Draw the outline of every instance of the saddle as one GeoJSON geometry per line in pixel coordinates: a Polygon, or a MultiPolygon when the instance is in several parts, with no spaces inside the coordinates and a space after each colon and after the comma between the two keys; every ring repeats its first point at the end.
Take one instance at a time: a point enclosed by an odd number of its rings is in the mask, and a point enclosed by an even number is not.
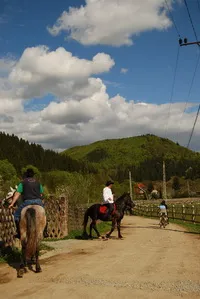
{"type": "MultiPolygon", "coordinates": [[[[100,208],[100,213],[105,214],[106,214],[108,209],[106,205],[101,205],[100,208]]],[[[116,210],[116,206],[114,202],[114,209],[112,213],[110,214],[113,215],[114,214],[116,210]]]]}

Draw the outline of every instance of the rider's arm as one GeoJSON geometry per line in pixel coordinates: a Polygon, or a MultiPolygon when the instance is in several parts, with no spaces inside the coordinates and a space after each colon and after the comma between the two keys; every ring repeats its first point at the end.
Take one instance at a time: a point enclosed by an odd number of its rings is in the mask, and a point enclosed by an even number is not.
{"type": "Polygon", "coordinates": [[[9,206],[9,208],[12,208],[21,195],[22,194],[16,191],[13,198],[12,202],[9,206]]]}
{"type": "Polygon", "coordinates": [[[22,192],[23,194],[23,186],[21,182],[18,186],[16,191],[13,197],[12,203],[9,205],[9,208],[12,208],[21,195],[22,192]]]}

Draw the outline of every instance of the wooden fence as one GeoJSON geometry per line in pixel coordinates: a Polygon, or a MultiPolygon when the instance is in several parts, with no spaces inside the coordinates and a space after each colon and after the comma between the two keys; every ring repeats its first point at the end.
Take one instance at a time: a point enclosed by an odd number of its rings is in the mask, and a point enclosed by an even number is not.
{"type": "MultiPolygon", "coordinates": [[[[82,224],[85,211],[87,207],[84,205],[77,205],[68,203],[68,201],[66,197],[55,198],[54,196],[50,196],[50,197],[45,203],[45,208],[47,219],[47,225],[45,235],[46,238],[58,239],[67,236],[69,232],[73,230],[82,229],[82,224]]],[[[11,210],[0,205],[0,241],[3,242],[4,246],[13,246],[16,240],[15,239],[16,229],[14,219],[11,210]]]]}
{"type": "Polygon", "coordinates": [[[13,217],[12,212],[11,210],[2,206],[0,206],[0,241],[4,243],[7,246],[11,246],[15,243],[15,239],[14,236],[16,232],[16,229],[13,217]]]}
{"type": "Polygon", "coordinates": [[[47,219],[46,237],[49,238],[55,238],[53,239],[59,238],[63,238],[63,237],[68,235],[68,201],[65,197],[55,198],[54,196],[50,196],[46,202],[45,203],[45,208],[47,219]]]}
{"type": "MultiPolygon", "coordinates": [[[[168,216],[170,219],[174,219],[186,221],[196,223],[200,223],[200,203],[195,203],[197,204],[168,204],[168,216]]],[[[135,208],[134,209],[135,215],[151,217],[159,217],[159,210],[158,205],[150,204],[137,204],[135,208]]]]}

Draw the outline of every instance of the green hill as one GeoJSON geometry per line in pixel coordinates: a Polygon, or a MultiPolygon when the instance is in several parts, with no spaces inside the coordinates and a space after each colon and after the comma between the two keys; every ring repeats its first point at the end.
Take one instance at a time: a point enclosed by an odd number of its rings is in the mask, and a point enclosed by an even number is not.
{"type": "Polygon", "coordinates": [[[132,170],[132,171],[138,180],[150,179],[154,180],[162,178],[162,162],[164,158],[166,162],[167,177],[169,178],[174,175],[183,176],[189,167],[193,167],[193,176],[198,177],[200,173],[199,169],[200,165],[200,157],[199,153],[194,152],[167,139],[158,137],[153,135],[145,135],[143,136],[99,141],[88,145],[74,147],[63,152],[62,155],[67,155],[72,158],[81,161],[93,164],[96,169],[113,170],[119,180],[119,176],[123,171],[126,178],[128,169],[132,170]]]}

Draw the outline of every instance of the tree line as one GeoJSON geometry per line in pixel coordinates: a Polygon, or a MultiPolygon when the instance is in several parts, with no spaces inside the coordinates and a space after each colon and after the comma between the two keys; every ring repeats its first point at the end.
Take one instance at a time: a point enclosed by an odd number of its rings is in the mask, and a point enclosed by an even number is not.
{"type": "Polygon", "coordinates": [[[30,143],[14,135],[10,135],[0,131],[0,145],[1,143],[0,152],[0,160],[4,160],[7,159],[15,168],[18,174],[20,174],[22,168],[25,165],[31,164],[38,168],[40,171],[44,171],[59,170],[72,172],[73,171],[85,173],[95,173],[96,171],[94,167],[88,163],[76,160],[66,155],[64,156],[52,150],[46,150],[40,145],[34,143],[30,143]]]}

